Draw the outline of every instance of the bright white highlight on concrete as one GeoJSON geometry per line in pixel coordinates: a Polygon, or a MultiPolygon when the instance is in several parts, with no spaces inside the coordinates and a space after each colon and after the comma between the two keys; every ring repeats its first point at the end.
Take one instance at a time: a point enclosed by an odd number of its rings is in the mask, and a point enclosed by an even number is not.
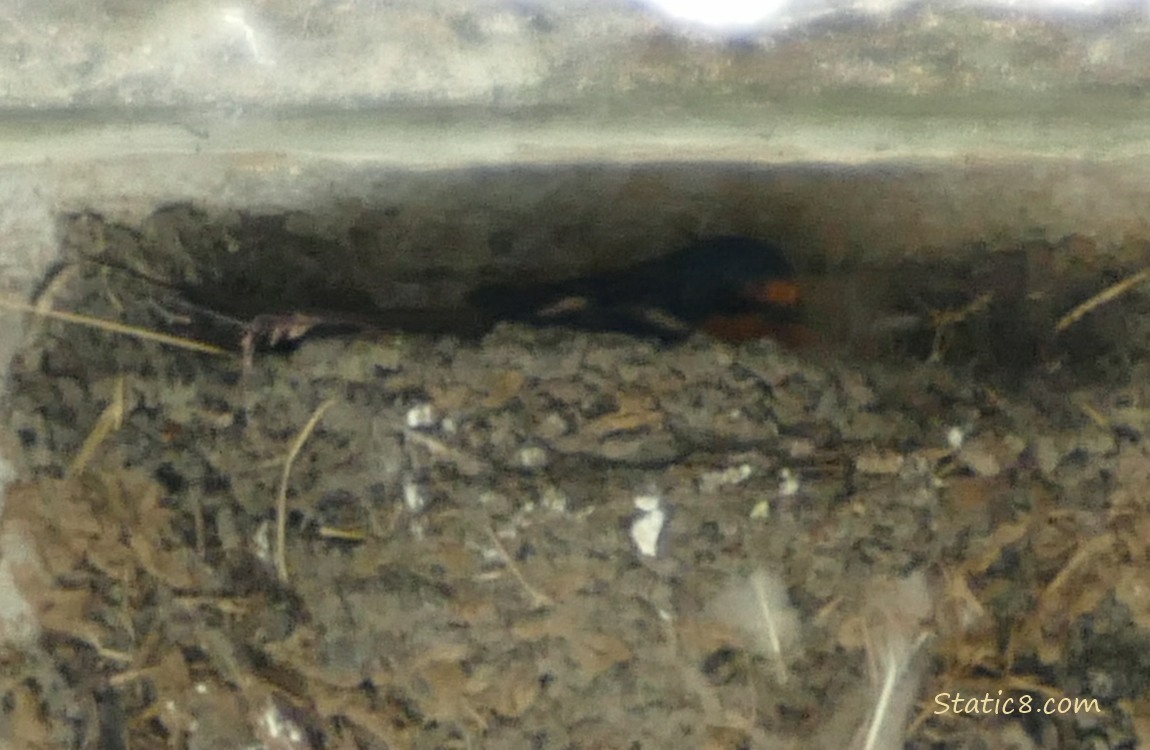
{"type": "Polygon", "coordinates": [[[755,26],[773,18],[789,2],[782,0],[649,0],[650,4],[676,19],[708,26],[724,28],[755,26]]]}
{"type": "MultiPolygon", "coordinates": [[[[641,0],[650,6],[681,22],[724,30],[737,30],[768,26],[775,22],[785,23],[839,11],[852,11],[870,14],[890,12],[909,4],[915,0],[641,0]]],[[[1131,0],[967,0],[956,5],[1026,8],[1050,11],[1065,11],[1096,12],[1119,6],[1131,6],[1131,0]]]]}

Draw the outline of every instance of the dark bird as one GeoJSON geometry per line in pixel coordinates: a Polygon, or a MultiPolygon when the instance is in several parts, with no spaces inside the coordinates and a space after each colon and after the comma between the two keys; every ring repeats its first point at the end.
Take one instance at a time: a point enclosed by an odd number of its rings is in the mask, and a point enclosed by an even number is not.
{"type": "Polygon", "coordinates": [[[769,337],[788,345],[802,345],[810,334],[802,324],[801,296],[792,265],[777,246],[742,236],[721,236],[701,240],[676,252],[622,269],[553,282],[530,283],[497,283],[477,288],[469,297],[468,303],[490,318],[597,331],[617,331],[669,341],[682,340],[698,329],[730,342],[769,337]]]}

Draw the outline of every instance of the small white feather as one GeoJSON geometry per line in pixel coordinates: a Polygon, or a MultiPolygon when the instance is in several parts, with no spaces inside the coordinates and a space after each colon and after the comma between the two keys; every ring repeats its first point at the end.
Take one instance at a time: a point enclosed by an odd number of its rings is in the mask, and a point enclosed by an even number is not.
{"type": "Polygon", "coordinates": [[[747,635],[754,651],[772,662],[778,684],[785,684],[789,677],[788,667],[795,655],[795,648],[800,632],[800,619],[796,608],[791,604],[782,581],[764,569],[759,569],[737,583],[716,599],[712,607],[718,618],[747,635]]]}
{"type": "Polygon", "coordinates": [[[867,620],[868,650],[878,673],[874,675],[878,688],[873,709],[864,734],[856,746],[862,750],[881,750],[903,746],[907,713],[913,704],[923,669],[922,660],[916,658],[922,646],[931,635],[926,625],[933,605],[924,575],[918,572],[898,581],[875,585],[869,604],[871,615],[867,620]]]}

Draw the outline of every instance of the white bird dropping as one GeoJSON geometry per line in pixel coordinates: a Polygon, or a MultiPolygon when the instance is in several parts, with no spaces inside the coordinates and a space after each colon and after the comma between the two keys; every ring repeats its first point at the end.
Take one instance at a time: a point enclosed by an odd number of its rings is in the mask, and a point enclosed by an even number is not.
{"type": "Polygon", "coordinates": [[[635,506],[639,513],[632,523],[630,530],[631,538],[641,554],[648,557],[653,557],[657,555],[658,543],[666,518],[666,513],[662,506],[661,498],[654,494],[637,496],[634,501],[635,506]]]}

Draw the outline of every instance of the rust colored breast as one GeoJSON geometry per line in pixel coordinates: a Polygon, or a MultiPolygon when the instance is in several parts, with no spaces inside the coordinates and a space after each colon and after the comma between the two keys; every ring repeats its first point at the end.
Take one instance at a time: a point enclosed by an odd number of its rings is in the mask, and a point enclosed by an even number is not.
{"type": "Polygon", "coordinates": [[[789,348],[797,349],[813,346],[819,343],[819,338],[815,331],[800,323],[783,323],[771,321],[758,314],[749,313],[737,315],[717,315],[707,318],[701,328],[710,335],[722,340],[735,343],[767,338],[774,340],[789,348]]]}

